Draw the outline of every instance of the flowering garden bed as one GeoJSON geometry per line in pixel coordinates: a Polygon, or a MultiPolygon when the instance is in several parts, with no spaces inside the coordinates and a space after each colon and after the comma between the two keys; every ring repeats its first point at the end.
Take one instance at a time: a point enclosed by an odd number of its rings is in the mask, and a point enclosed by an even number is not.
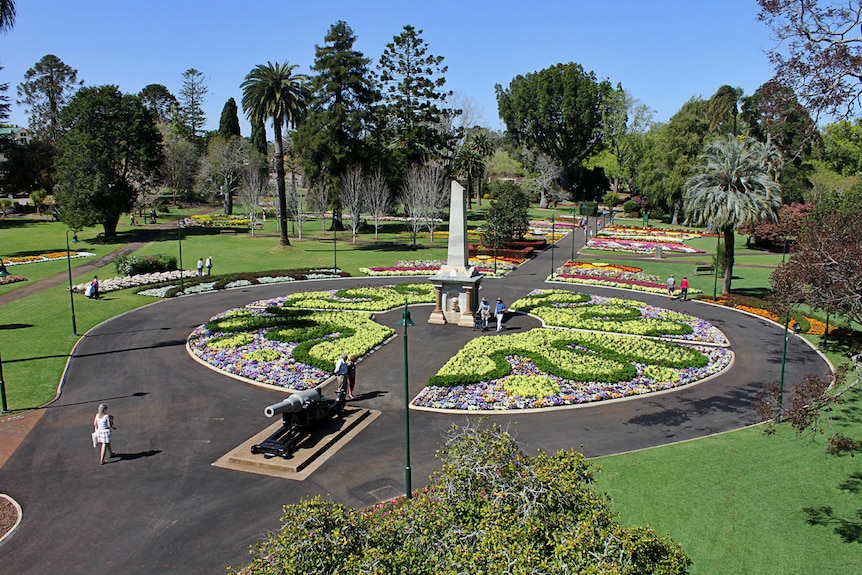
{"type": "MultiPolygon", "coordinates": [[[[443,260],[413,260],[396,262],[393,266],[382,266],[367,268],[360,268],[361,273],[372,276],[436,275],[445,263],[443,260]]],[[[480,273],[487,275],[494,275],[495,259],[492,255],[481,255],[469,258],[469,264],[476,267],[480,273]]],[[[526,260],[523,258],[497,256],[496,261],[497,276],[501,276],[513,270],[526,260]]]]}
{"type": "Polygon", "coordinates": [[[685,240],[702,237],[706,234],[695,232],[657,228],[646,228],[619,226],[609,226],[602,229],[596,236],[587,243],[587,248],[603,251],[608,251],[647,254],[655,253],[657,247],[661,247],[663,251],[685,253],[705,253],[704,251],[684,244],[685,240]]]}
{"type": "Polygon", "coordinates": [[[397,286],[365,287],[307,292],[257,302],[219,314],[197,328],[188,339],[188,349],[195,357],[219,370],[255,381],[296,391],[313,388],[323,383],[333,371],[335,361],[343,353],[361,358],[371,352],[395,333],[392,329],[374,322],[370,311],[382,311],[404,304],[405,298],[411,303],[429,303],[434,299],[433,286],[422,284],[402,284],[397,286]]]}
{"type": "MultiPolygon", "coordinates": [[[[51,261],[62,260],[67,258],[67,251],[58,251],[41,254],[28,256],[18,256],[0,259],[0,262],[8,266],[19,265],[51,261]]],[[[68,257],[73,259],[78,258],[95,256],[96,254],[88,252],[69,251],[68,257]]]]}
{"type": "MultiPolygon", "coordinates": [[[[600,262],[587,262],[569,261],[556,270],[553,280],[584,285],[592,285],[628,289],[650,293],[667,293],[666,283],[658,276],[644,273],[642,268],[634,266],[611,264],[600,262]]],[[[688,296],[702,294],[702,291],[689,287],[688,296]]]]}
{"type": "Polygon", "coordinates": [[[645,394],[691,384],[718,373],[730,365],[733,355],[726,347],[728,341],[717,328],[700,319],[629,300],[591,296],[559,290],[538,290],[512,304],[511,309],[528,310],[551,323],[579,329],[537,328],[524,333],[475,338],[443,366],[413,402],[416,406],[434,409],[489,411],[564,406],[645,394]],[[605,333],[611,331],[649,335],[653,337],[605,333]]]}

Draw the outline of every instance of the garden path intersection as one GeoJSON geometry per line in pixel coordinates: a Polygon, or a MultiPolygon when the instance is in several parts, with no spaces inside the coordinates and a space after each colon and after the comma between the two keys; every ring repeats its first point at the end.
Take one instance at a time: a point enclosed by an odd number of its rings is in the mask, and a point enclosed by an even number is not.
{"type": "MultiPolygon", "coordinates": [[[[248,561],[247,548],[268,531],[277,529],[282,505],[319,494],[350,506],[366,506],[404,493],[404,408],[400,309],[376,315],[376,319],[400,335],[358,365],[356,406],[380,411],[379,417],[302,482],[213,467],[212,462],[272,423],[262,415],[263,407],[282,399],[286,394],[249,385],[210,370],[188,357],[185,338],[198,326],[221,311],[300,290],[413,282],[415,278],[340,279],[242,288],[168,300],[124,314],[91,329],[74,349],[60,397],[48,406],[0,470],[0,490],[13,496],[23,507],[24,521],[1,548],[3,572],[85,574],[112,572],[216,573],[248,561]],[[88,431],[97,406],[104,401],[118,420],[114,446],[121,456],[107,465],[97,466],[88,431]]],[[[590,458],[693,439],[750,425],[758,420],[752,401],[764,385],[780,378],[783,335],[782,326],[726,308],[693,302],[669,301],[664,296],[544,282],[552,266],[549,249],[501,279],[485,278],[481,294],[510,303],[539,287],[548,287],[633,299],[695,315],[712,323],[727,334],[736,362],[716,378],[666,393],[540,413],[506,412],[490,416],[495,423],[516,423],[510,429],[527,452],[577,449],[590,458]]],[[[410,393],[412,399],[437,370],[472,338],[488,336],[470,329],[426,323],[433,306],[410,306],[415,326],[408,329],[410,393]]],[[[435,466],[434,454],[447,427],[482,415],[410,411],[413,489],[420,488],[435,466]]],[[[809,373],[828,374],[828,364],[800,338],[792,335],[788,343],[785,381],[788,388],[809,373]]],[[[516,315],[506,322],[507,333],[517,333],[540,325],[532,316],[516,315]]],[[[584,244],[579,234],[570,234],[557,243],[557,253],[569,254],[572,240],[584,244]]],[[[9,441],[0,425],[0,441],[9,441]]]]}

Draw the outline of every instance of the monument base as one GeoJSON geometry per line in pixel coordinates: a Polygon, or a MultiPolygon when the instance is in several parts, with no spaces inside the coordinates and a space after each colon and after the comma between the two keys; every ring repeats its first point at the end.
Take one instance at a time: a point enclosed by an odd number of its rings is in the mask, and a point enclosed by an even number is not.
{"type": "Polygon", "coordinates": [[[478,293],[483,275],[477,275],[470,276],[441,275],[431,276],[429,280],[435,288],[436,296],[435,310],[430,314],[428,323],[435,324],[449,324],[472,328],[474,324],[474,314],[478,308],[478,293]]]}

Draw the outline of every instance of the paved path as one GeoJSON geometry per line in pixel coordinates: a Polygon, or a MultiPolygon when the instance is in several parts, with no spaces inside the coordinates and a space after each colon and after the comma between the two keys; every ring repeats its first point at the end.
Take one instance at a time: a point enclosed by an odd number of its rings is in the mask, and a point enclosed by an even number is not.
{"type": "MultiPolygon", "coordinates": [[[[390,283],[394,280],[361,278],[292,285],[263,286],[168,300],[125,314],[92,329],[75,348],[62,396],[48,407],[0,471],[0,489],[18,499],[24,510],[24,523],[0,550],[3,572],[20,574],[167,573],[218,573],[248,560],[247,547],[278,525],[282,504],[320,494],[351,506],[366,506],[404,493],[404,435],[402,345],[399,337],[358,365],[357,405],[380,410],[383,414],[305,481],[296,482],[212,467],[215,460],[271,423],[262,416],[262,408],[284,395],[247,385],[213,372],[189,359],[184,346],[187,334],[218,311],[301,289],[390,283]],[[123,457],[101,467],[89,436],[96,406],[106,401],[117,418],[115,448],[123,457]]],[[[724,308],[614,290],[590,290],[644,301],[694,313],[717,324],[727,334],[737,355],[734,367],[717,379],[671,393],[540,414],[509,413],[492,416],[495,422],[518,422],[512,429],[527,452],[573,448],[593,457],[700,437],[756,423],[752,400],[765,383],[779,379],[783,330],[768,322],[724,308]]],[[[431,306],[411,307],[416,326],[409,329],[411,397],[444,361],[479,333],[468,329],[427,324],[431,306]]],[[[415,412],[410,415],[413,488],[421,487],[435,466],[434,454],[444,429],[465,422],[468,416],[415,412]]],[[[489,298],[503,297],[507,303],[542,285],[552,266],[550,249],[502,279],[484,279],[482,293],[489,298]]],[[[827,373],[826,363],[799,338],[792,335],[788,346],[787,385],[800,381],[807,372],[827,373]]],[[[506,325],[508,331],[525,330],[539,324],[527,316],[516,316],[506,325]]],[[[569,258],[571,235],[554,250],[556,265],[569,258]]],[[[401,310],[377,316],[382,323],[395,327],[401,310]]]]}

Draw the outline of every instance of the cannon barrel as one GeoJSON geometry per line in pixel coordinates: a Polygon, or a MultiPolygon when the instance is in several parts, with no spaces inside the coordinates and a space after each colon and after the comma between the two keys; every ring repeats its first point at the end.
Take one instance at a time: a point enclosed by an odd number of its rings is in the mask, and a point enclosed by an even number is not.
{"type": "Polygon", "coordinates": [[[282,401],[265,407],[264,414],[268,417],[272,417],[279,414],[299,412],[302,408],[303,404],[308,401],[312,401],[321,399],[321,395],[318,389],[310,389],[294,393],[282,401]]]}

